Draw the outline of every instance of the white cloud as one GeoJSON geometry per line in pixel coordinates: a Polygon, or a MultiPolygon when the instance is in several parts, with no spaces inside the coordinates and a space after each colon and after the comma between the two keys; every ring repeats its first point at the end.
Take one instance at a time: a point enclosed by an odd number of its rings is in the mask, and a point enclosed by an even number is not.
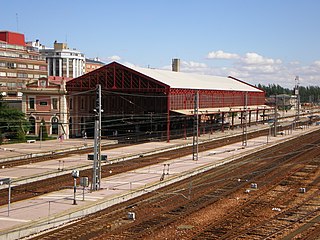
{"type": "Polygon", "coordinates": [[[241,58],[241,62],[246,63],[244,64],[257,65],[269,65],[280,64],[283,62],[279,59],[266,58],[256,53],[247,53],[244,55],[246,56],[241,58]]]}
{"type": "MultiPolygon", "coordinates": [[[[295,77],[298,75],[300,79],[300,86],[320,86],[320,60],[314,62],[304,66],[298,61],[293,61],[286,63],[279,59],[275,59],[257,54],[259,53],[250,52],[241,56],[236,53],[233,61],[229,61],[223,65],[210,62],[204,63],[192,61],[181,61],[181,71],[184,72],[204,74],[220,76],[232,76],[254,85],[261,84],[267,85],[270,84],[278,84],[283,87],[289,88],[293,88],[295,84],[295,77]]],[[[171,70],[171,66],[167,66],[166,69],[171,70]]],[[[219,56],[219,54],[213,54],[210,56],[219,56]]],[[[223,51],[219,52],[223,53],[223,51]]]]}
{"type": "Polygon", "coordinates": [[[238,54],[230,53],[223,52],[222,50],[219,50],[215,52],[213,51],[208,53],[207,58],[208,59],[238,59],[239,57],[239,55],[238,54]]]}
{"type": "Polygon", "coordinates": [[[293,61],[288,64],[292,65],[299,65],[301,63],[298,61],[293,61]]]}
{"type": "Polygon", "coordinates": [[[207,72],[208,67],[205,63],[201,63],[193,61],[181,61],[180,66],[181,71],[184,72],[190,72],[190,73],[194,72],[198,73],[203,74],[207,72]]]}
{"type": "Polygon", "coordinates": [[[208,66],[204,63],[200,63],[192,61],[188,62],[186,61],[182,61],[182,66],[190,68],[205,68],[208,66]]]}
{"type": "Polygon", "coordinates": [[[112,55],[114,56],[108,57],[109,62],[110,61],[120,61],[121,59],[121,57],[116,55],[112,55]]]}
{"type": "Polygon", "coordinates": [[[320,60],[316,61],[313,63],[316,67],[320,67],[320,60]]]}

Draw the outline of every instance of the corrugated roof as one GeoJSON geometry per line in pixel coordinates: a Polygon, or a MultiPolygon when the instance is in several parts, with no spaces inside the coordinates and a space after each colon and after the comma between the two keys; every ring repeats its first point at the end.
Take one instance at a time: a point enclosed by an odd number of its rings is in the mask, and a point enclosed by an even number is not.
{"type": "Polygon", "coordinates": [[[228,77],[224,77],[208,75],[195,74],[191,73],[177,72],[157,69],[136,67],[137,66],[126,66],[149,77],[168,85],[172,88],[187,89],[196,89],[215,90],[236,91],[263,92],[259,89],[254,87],[237,80],[228,77]]]}

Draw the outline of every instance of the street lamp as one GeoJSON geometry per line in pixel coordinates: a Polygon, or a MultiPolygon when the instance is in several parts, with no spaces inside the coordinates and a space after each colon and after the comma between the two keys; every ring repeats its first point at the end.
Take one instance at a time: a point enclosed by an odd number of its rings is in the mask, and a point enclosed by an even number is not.
{"type": "Polygon", "coordinates": [[[1,178],[0,181],[0,185],[7,184],[8,186],[8,214],[7,212],[8,216],[10,215],[10,211],[11,197],[11,179],[9,178],[1,178]]]}
{"type": "Polygon", "coordinates": [[[42,128],[43,124],[41,121],[40,126],[40,149],[42,146],[42,128]]]}
{"type": "Polygon", "coordinates": [[[74,192],[73,205],[77,205],[76,200],[76,190],[77,178],[79,178],[79,171],[77,170],[73,170],[71,174],[74,179],[74,192]]]}

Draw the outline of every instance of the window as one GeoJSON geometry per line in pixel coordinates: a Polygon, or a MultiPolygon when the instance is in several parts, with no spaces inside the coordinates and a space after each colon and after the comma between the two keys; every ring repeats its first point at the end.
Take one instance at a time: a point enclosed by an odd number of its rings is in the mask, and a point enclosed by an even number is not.
{"type": "Polygon", "coordinates": [[[42,87],[46,87],[47,83],[46,80],[40,80],[40,86],[42,87]]]}
{"type": "Polygon", "coordinates": [[[81,109],[84,109],[84,100],[85,99],[81,98],[81,109]]]}
{"type": "Polygon", "coordinates": [[[48,105],[47,101],[40,101],[39,105],[40,103],[40,106],[47,106],[48,105]]]}
{"type": "Polygon", "coordinates": [[[32,65],[28,65],[28,69],[33,69],[34,66],[32,65]]]}
{"type": "Polygon", "coordinates": [[[35,118],[31,116],[29,119],[30,125],[29,134],[35,134],[35,118]]]}
{"type": "Polygon", "coordinates": [[[29,109],[35,109],[35,98],[31,97],[29,99],[29,109]]]}
{"type": "Polygon", "coordinates": [[[10,88],[16,88],[17,86],[15,82],[7,82],[7,87],[10,88]]]}
{"type": "Polygon", "coordinates": [[[45,66],[40,66],[40,70],[45,71],[47,70],[47,67],[45,66]]]}
{"type": "Polygon", "coordinates": [[[6,75],[6,72],[0,72],[0,76],[3,77],[7,76],[6,75]]]}
{"type": "Polygon", "coordinates": [[[16,63],[8,62],[7,65],[7,67],[11,69],[15,69],[17,67],[16,63]]]}
{"type": "Polygon", "coordinates": [[[51,122],[52,128],[52,134],[58,134],[58,123],[59,121],[57,117],[53,117],[51,122]]]}
{"type": "Polygon", "coordinates": [[[25,64],[18,64],[18,68],[27,68],[27,65],[25,64]]]}
{"type": "Polygon", "coordinates": [[[58,108],[58,98],[52,98],[52,109],[53,109],[57,110],[58,108]]]}
{"type": "Polygon", "coordinates": [[[73,130],[73,126],[72,119],[70,116],[69,121],[69,135],[72,135],[73,130]]]}
{"type": "Polygon", "coordinates": [[[69,105],[69,109],[72,109],[73,105],[73,101],[72,100],[74,99],[70,98],[69,105]]]}
{"type": "Polygon", "coordinates": [[[18,77],[21,78],[27,78],[28,75],[24,73],[18,73],[18,77]]]}
{"type": "Polygon", "coordinates": [[[9,72],[7,74],[8,77],[17,77],[17,73],[13,73],[9,72]]]}

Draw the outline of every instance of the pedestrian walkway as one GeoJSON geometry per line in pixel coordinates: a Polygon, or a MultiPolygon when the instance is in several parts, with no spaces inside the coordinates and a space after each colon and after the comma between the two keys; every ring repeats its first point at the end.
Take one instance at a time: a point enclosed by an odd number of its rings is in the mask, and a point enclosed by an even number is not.
{"type": "MultiPolygon", "coordinates": [[[[0,206],[0,239],[16,239],[63,224],[83,216],[100,210],[118,203],[123,202],[151,191],[155,191],[161,187],[168,185],[176,181],[195,175],[231,161],[239,157],[267,147],[277,143],[308,132],[318,130],[320,126],[311,126],[306,129],[299,129],[295,130],[290,134],[273,137],[262,136],[257,138],[248,140],[245,149],[240,142],[199,153],[199,161],[193,161],[191,155],[172,160],[166,162],[103,178],[101,182],[101,190],[92,192],[88,189],[84,189],[78,186],[75,200],[72,186],[63,190],[17,202],[11,204],[9,210],[8,206],[0,206]]],[[[191,139],[174,140],[169,143],[164,142],[148,143],[120,148],[107,151],[109,155],[115,157],[122,154],[145,152],[166,146],[177,146],[182,144],[191,143],[191,139]]],[[[222,137],[230,133],[218,133],[217,136],[222,137]]],[[[202,140],[211,138],[212,136],[205,135],[202,140]]],[[[15,173],[7,173],[10,176],[15,173]]]]}
{"type": "MultiPolygon", "coordinates": [[[[92,139],[70,139],[62,140],[56,139],[58,140],[53,140],[39,141],[20,143],[8,144],[4,144],[0,145],[0,162],[11,160],[17,160],[32,157],[51,154],[54,153],[60,153],[73,150],[78,150],[88,148],[92,148],[94,143],[92,139]]],[[[101,144],[102,146],[107,145],[117,144],[117,141],[111,140],[102,140],[101,144]]]]}

